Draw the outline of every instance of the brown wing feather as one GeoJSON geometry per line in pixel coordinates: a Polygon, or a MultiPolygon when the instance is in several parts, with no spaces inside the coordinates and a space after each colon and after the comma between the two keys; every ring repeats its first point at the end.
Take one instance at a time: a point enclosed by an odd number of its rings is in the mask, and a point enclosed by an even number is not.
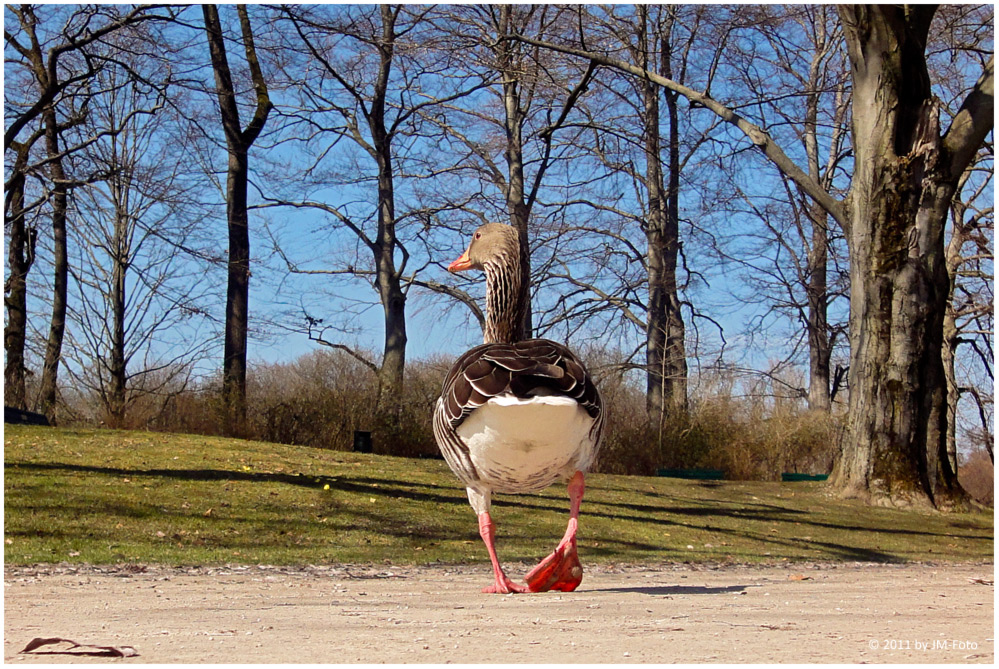
{"type": "Polygon", "coordinates": [[[542,390],[562,394],[577,400],[592,417],[599,418],[601,411],[599,394],[582,364],[565,346],[549,340],[536,339],[509,344],[485,344],[472,348],[458,359],[446,377],[442,391],[443,406],[452,429],[456,429],[473,410],[493,397],[510,392],[518,397],[527,398],[542,390]]]}

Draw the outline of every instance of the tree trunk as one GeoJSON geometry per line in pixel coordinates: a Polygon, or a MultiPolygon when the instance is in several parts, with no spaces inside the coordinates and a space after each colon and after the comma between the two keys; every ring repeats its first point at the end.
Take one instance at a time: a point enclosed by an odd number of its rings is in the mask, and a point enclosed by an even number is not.
{"type": "Polygon", "coordinates": [[[19,144],[7,199],[9,241],[8,256],[8,276],[5,286],[5,306],[7,310],[7,321],[4,331],[5,353],[6,351],[4,398],[5,405],[24,410],[28,409],[25,386],[25,373],[24,356],[27,324],[26,307],[27,296],[26,279],[34,260],[37,232],[33,226],[26,226],[24,211],[24,191],[25,181],[24,168],[27,161],[28,148],[19,144]]]}
{"type": "MultiPolygon", "coordinates": [[[[828,213],[814,201],[807,206],[807,214],[811,227],[811,237],[807,257],[807,277],[805,286],[807,306],[806,322],[809,353],[809,373],[808,406],[813,410],[828,412],[831,408],[830,383],[830,362],[832,349],[828,328],[827,266],[828,262],[828,213]]],[[[810,67],[808,83],[810,87],[806,97],[806,114],[804,126],[804,139],[809,175],[816,183],[828,182],[819,171],[818,117],[822,61],[825,56],[824,39],[819,39],[810,67]]]]}
{"type": "MultiPolygon", "coordinates": [[[[112,280],[109,298],[110,302],[112,322],[109,379],[109,390],[107,398],[109,425],[118,428],[123,427],[126,410],[126,399],[127,367],[125,347],[126,343],[125,325],[127,300],[126,287],[127,266],[130,255],[128,247],[128,229],[127,212],[115,211],[114,244],[112,259],[112,280]]],[[[121,192],[116,201],[116,207],[121,207],[121,192]]]]}
{"type": "MultiPolygon", "coordinates": [[[[669,167],[663,235],[664,250],[663,285],[665,296],[665,315],[666,335],[664,357],[666,410],[685,414],[687,410],[687,379],[688,373],[685,343],[685,324],[683,319],[677,274],[681,244],[679,227],[680,155],[679,113],[677,103],[678,96],[670,91],[664,91],[669,122],[669,167]]],[[[673,77],[669,60],[670,45],[664,41],[662,46],[665,76],[673,77]]]]}
{"type": "MultiPolygon", "coordinates": [[[[944,319],[942,355],[947,392],[947,409],[946,452],[948,465],[954,473],[958,471],[956,429],[960,391],[957,381],[955,365],[956,354],[960,336],[953,307],[953,297],[956,275],[951,273],[950,289],[948,293],[948,307],[944,319]]],[[[953,239],[948,249],[947,265],[950,270],[954,243],[953,239]]],[[[960,235],[955,229],[955,238],[960,235]]],[[[957,247],[959,256],[960,244],[957,247]]]]}
{"type": "Polygon", "coordinates": [[[849,201],[851,226],[848,234],[851,262],[851,352],[849,413],[843,455],[832,482],[846,495],[892,505],[927,504],[944,507],[962,495],[946,453],[947,387],[942,361],[943,325],[949,287],[944,255],[944,227],[960,170],[940,140],[938,103],[932,99],[924,51],[934,7],[840,6],[852,64],[855,168],[849,201]]]}
{"type": "Polygon", "coordinates": [[[57,382],[66,322],[68,270],[67,229],[68,186],[60,155],[57,117],[54,108],[50,107],[43,114],[47,155],[50,159],[49,168],[52,183],[50,200],[52,213],[54,277],[53,286],[52,313],[43,366],[40,392],[39,411],[47,416],[51,423],[55,423],[55,408],[57,397],[57,382]]]}
{"type": "Polygon", "coordinates": [[[218,11],[216,5],[202,5],[205,25],[216,83],[221,118],[229,154],[227,184],[227,223],[229,239],[228,275],[223,370],[224,432],[230,436],[243,436],[246,428],[246,383],[249,279],[250,275],[250,246],[247,209],[248,151],[262,130],[272,106],[256,54],[251,27],[245,6],[237,6],[247,60],[257,97],[255,113],[245,130],[241,129],[236,96],[228,63],[218,11]]]}
{"type": "Polygon", "coordinates": [[[379,384],[376,411],[383,426],[398,429],[405,369],[407,339],[405,310],[406,298],[400,283],[400,270],[396,267],[395,254],[398,247],[396,229],[392,135],[386,126],[387,93],[394,55],[396,13],[386,4],[380,7],[382,22],[382,38],[378,46],[380,61],[368,121],[372,136],[373,154],[378,167],[378,231],[373,249],[376,268],[376,282],[384,313],[385,330],[383,356],[378,375],[379,384]]]}
{"type": "Polygon", "coordinates": [[[806,285],[808,341],[809,353],[809,370],[808,405],[811,410],[826,412],[831,411],[830,378],[830,368],[832,345],[829,334],[827,317],[828,305],[827,285],[828,241],[827,213],[820,207],[813,203],[809,208],[809,218],[811,222],[812,238],[807,260],[808,277],[806,285]]]}
{"type": "Polygon", "coordinates": [[[248,163],[246,150],[231,146],[228,168],[227,187],[227,222],[229,243],[227,295],[225,325],[223,381],[223,402],[226,409],[226,433],[232,436],[242,436],[245,432],[246,410],[246,384],[249,286],[250,270],[250,243],[248,225],[247,198],[248,163]]]}
{"type": "Polygon", "coordinates": [[[406,295],[402,290],[394,256],[397,246],[391,140],[385,132],[382,123],[376,122],[375,147],[379,157],[378,196],[378,236],[375,255],[377,289],[383,306],[385,334],[382,360],[378,375],[378,411],[388,422],[398,422],[404,378],[407,340],[405,307],[406,295]]]}
{"type": "MultiPolygon", "coordinates": [[[[527,202],[524,172],[523,135],[524,111],[521,106],[518,74],[513,61],[517,47],[514,42],[504,41],[498,46],[502,80],[502,86],[505,115],[506,144],[505,155],[508,168],[508,177],[506,199],[510,224],[517,229],[520,241],[521,269],[520,302],[524,307],[523,331],[520,338],[532,337],[533,328],[530,290],[531,268],[529,236],[528,232],[530,209],[527,202]]],[[[500,7],[499,35],[509,34],[512,29],[512,5],[505,4],[500,7]]]]}
{"type": "MultiPolygon", "coordinates": [[[[647,80],[640,80],[643,101],[644,145],[646,161],[646,187],[648,195],[648,213],[646,225],[648,279],[648,308],[646,328],[646,368],[647,382],[646,405],[648,416],[661,426],[672,414],[686,410],[686,381],[685,330],[681,312],[676,274],[679,249],[679,194],[680,150],[676,96],[669,91],[665,93],[670,124],[668,186],[664,176],[661,154],[659,87],[647,80]]],[[[642,69],[650,69],[649,57],[652,52],[649,45],[647,8],[640,6],[638,55],[642,69]]],[[[668,44],[662,43],[664,69],[669,69],[668,44]]]]}

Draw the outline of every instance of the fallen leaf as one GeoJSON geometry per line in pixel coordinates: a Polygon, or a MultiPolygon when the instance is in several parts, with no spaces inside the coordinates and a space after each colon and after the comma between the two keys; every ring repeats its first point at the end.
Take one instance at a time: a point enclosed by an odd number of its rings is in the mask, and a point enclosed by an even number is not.
{"type": "Polygon", "coordinates": [[[130,646],[105,646],[82,644],[68,639],[55,637],[56,638],[35,638],[19,653],[29,653],[43,646],[64,643],[71,644],[70,648],[62,650],[52,650],[42,651],[46,654],[61,654],[106,657],[134,657],[139,655],[135,648],[130,646]]]}
{"type": "Polygon", "coordinates": [[[797,581],[812,580],[811,577],[801,573],[797,573],[789,575],[788,579],[793,581],[797,581]]]}

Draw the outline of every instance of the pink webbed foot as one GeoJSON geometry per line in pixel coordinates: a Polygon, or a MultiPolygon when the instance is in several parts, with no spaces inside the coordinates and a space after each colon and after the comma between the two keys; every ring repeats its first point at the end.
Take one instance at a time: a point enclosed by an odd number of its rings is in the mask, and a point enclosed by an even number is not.
{"type": "Polygon", "coordinates": [[[553,553],[543,560],[526,575],[526,581],[530,592],[543,592],[553,590],[568,592],[574,591],[582,581],[583,570],[579,560],[576,545],[576,536],[578,524],[578,516],[585,486],[583,473],[577,470],[569,483],[568,488],[571,504],[569,522],[564,536],[553,553]]]}
{"type": "Polygon", "coordinates": [[[569,592],[574,591],[582,581],[583,570],[578,557],[575,539],[559,545],[554,552],[544,559],[526,575],[525,579],[529,592],[543,592],[554,590],[569,592]]]}
{"type": "Polygon", "coordinates": [[[493,585],[481,589],[483,593],[503,594],[520,593],[524,593],[529,591],[527,587],[514,583],[504,574],[497,577],[493,585]]]}
{"type": "Polygon", "coordinates": [[[494,584],[483,589],[482,593],[508,594],[528,592],[527,587],[516,584],[508,578],[500,565],[495,549],[495,527],[487,511],[479,515],[479,522],[480,534],[486,546],[494,572],[494,584]]]}

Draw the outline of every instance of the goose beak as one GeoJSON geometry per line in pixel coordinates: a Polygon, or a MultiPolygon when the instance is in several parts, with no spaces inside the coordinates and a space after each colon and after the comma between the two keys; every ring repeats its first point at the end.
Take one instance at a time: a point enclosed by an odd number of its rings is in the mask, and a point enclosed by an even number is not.
{"type": "Polygon", "coordinates": [[[457,272],[472,269],[472,264],[469,258],[467,249],[461,256],[450,264],[448,268],[448,272],[457,272]]]}

